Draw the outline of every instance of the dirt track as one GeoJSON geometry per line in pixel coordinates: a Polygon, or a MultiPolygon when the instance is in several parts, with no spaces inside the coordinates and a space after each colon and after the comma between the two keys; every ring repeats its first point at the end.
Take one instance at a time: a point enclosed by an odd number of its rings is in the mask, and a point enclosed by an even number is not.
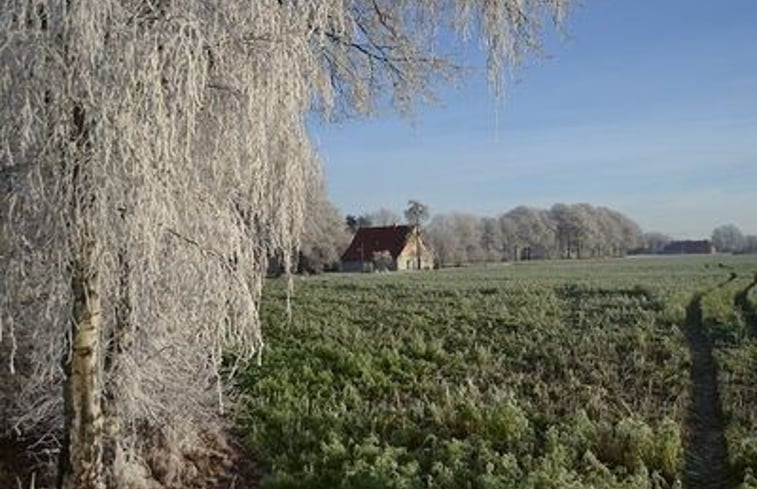
{"type": "Polygon", "coordinates": [[[702,294],[698,294],[692,299],[687,308],[684,330],[692,361],[690,376],[692,385],[691,402],[686,421],[687,435],[685,469],[685,486],[689,489],[728,489],[735,486],[732,471],[729,466],[727,446],[724,434],[725,423],[721,407],[717,379],[717,366],[713,356],[712,342],[703,327],[701,304],[702,294]]]}

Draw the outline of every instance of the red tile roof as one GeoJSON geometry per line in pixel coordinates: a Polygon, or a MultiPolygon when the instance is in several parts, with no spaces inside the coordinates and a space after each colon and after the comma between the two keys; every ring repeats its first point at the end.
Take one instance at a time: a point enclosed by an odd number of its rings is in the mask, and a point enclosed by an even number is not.
{"type": "Polygon", "coordinates": [[[396,226],[376,227],[366,227],[358,229],[350,245],[342,256],[342,262],[368,261],[372,260],[374,252],[383,251],[389,251],[393,259],[397,258],[404,248],[407,242],[408,237],[412,231],[412,227],[405,225],[394,225],[396,226]]]}

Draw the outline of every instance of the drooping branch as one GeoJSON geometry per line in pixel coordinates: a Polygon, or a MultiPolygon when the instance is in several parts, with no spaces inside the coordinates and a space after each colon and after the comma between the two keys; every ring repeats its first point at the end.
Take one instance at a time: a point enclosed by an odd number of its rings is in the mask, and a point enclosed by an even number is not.
{"type": "Polygon", "coordinates": [[[92,379],[102,376],[87,402],[106,397],[107,415],[118,418],[117,443],[108,449],[103,470],[116,479],[115,466],[149,477],[144,427],[164,427],[164,439],[191,439],[197,425],[217,421],[217,407],[227,393],[220,384],[221,351],[234,348],[242,359],[251,359],[263,345],[257,309],[269,256],[282,256],[290,269],[303,225],[308,191],[318,183],[317,159],[307,133],[306,118],[315,109],[367,114],[386,102],[405,112],[432,97],[434,81],[452,75],[457,61],[438,51],[438,32],[470,30],[483,38],[495,70],[538,46],[541,17],[562,7],[561,0],[422,0],[417,2],[369,0],[306,2],[278,0],[208,2],[204,0],[37,0],[5,2],[0,19],[0,278],[0,358],[14,352],[14,389],[0,390],[5,416],[0,427],[40,435],[52,433],[60,440],[71,426],[61,394],[65,375],[59,364],[78,350],[77,365],[92,379]]]}

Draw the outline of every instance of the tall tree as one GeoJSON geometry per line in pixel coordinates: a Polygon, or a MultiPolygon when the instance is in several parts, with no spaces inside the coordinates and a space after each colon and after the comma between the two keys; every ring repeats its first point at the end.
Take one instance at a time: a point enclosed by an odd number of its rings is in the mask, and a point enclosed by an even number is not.
{"type": "Polygon", "coordinates": [[[421,224],[429,218],[429,210],[427,205],[415,200],[410,200],[404,213],[408,224],[420,229],[421,224]]]}
{"type": "Polygon", "coordinates": [[[479,224],[480,228],[480,246],[484,259],[488,261],[495,261],[504,259],[503,253],[504,251],[502,230],[496,218],[485,217],[481,219],[479,224]]]}
{"type": "Polygon", "coordinates": [[[712,240],[713,244],[718,251],[738,253],[742,251],[746,243],[745,237],[739,228],[732,224],[728,224],[719,226],[712,231],[712,240]]]}
{"type": "Polygon", "coordinates": [[[500,91],[507,65],[538,49],[544,15],[561,18],[568,0],[423,0],[415,3],[372,0],[305,2],[274,0],[209,2],[201,0],[39,0],[4,2],[0,16],[0,187],[9,189],[0,198],[0,320],[14,327],[1,338],[2,359],[10,358],[20,390],[2,389],[3,401],[11,405],[3,426],[29,433],[54,433],[62,441],[60,487],[86,489],[120,485],[125,474],[150,474],[145,434],[158,429],[164,440],[192,440],[196,429],[224,409],[224,383],[220,367],[223,348],[232,347],[246,360],[262,348],[257,309],[268,257],[280,254],[289,270],[305,216],[307,189],[317,167],[307,134],[306,115],[315,108],[326,114],[370,113],[384,99],[405,113],[419,100],[428,100],[435,79],[455,74],[454,64],[435,49],[440,32],[478,33],[487,49],[490,79],[500,91]]]}
{"type": "Polygon", "coordinates": [[[440,266],[451,265],[458,265],[485,260],[486,256],[482,247],[484,240],[482,233],[483,228],[480,219],[474,215],[462,213],[454,213],[446,215],[436,215],[425,230],[440,266]]]}
{"type": "Polygon", "coordinates": [[[545,210],[524,206],[518,206],[510,211],[500,218],[501,227],[507,226],[512,234],[511,252],[515,260],[520,259],[523,248],[532,252],[537,250],[543,252],[546,257],[553,255],[556,249],[556,226],[549,212],[545,210]]]}
{"type": "Polygon", "coordinates": [[[407,221],[413,228],[414,245],[416,252],[416,268],[421,270],[422,260],[421,237],[421,224],[429,218],[429,210],[427,205],[415,200],[409,200],[407,209],[405,211],[405,217],[407,221]]]}
{"type": "Polygon", "coordinates": [[[458,260],[457,240],[454,232],[451,228],[449,221],[445,215],[435,215],[425,230],[425,234],[430,245],[434,253],[435,262],[437,266],[442,267],[458,261],[462,261],[461,257],[458,260]]]}

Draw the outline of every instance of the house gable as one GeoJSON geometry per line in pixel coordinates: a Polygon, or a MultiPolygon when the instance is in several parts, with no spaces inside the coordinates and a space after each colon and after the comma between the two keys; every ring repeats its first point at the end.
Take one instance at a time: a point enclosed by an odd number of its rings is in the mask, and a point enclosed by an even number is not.
{"type": "Polygon", "coordinates": [[[373,253],[377,252],[388,251],[391,255],[393,260],[396,260],[406,245],[409,237],[412,233],[412,228],[409,226],[388,226],[384,227],[373,227],[359,228],[350,245],[342,256],[342,262],[359,262],[372,261],[373,253]]]}
{"type": "Polygon", "coordinates": [[[420,268],[433,268],[433,257],[420,238],[415,239],[416,233],[413,227],[405,225],[395,226],[360,228],[355,235],[350,245],[342,256],[343,270],[349,270],[356,271],[365,269],[364,264],[372,262],[375,253],[382,252],[388,252],[393,262],[392,269],[407,269],[418,268],[417,263],[420,256],[420,268]]]}

